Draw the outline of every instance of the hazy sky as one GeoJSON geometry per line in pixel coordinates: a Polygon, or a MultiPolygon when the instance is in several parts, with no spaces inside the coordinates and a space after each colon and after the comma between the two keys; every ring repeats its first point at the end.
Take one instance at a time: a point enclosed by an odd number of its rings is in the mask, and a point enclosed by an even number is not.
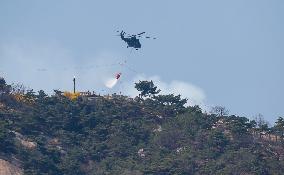
{"type": "Polygon", "coordinates": [[[100,93],[117,92],[121,91],[126,94],[133,95],[133,82],[139,79],[153,79],[165,93],[170,92],[181,93],[184,97],[188,97],[191,104],[199,104],[203,106],[224,105],[234,114],[250,117],[260,113],[272,124],[278,116],[284,116],[284,84],[283,79],[284,71],[283,67],[284,63],[284,0],[237,0],[233,1],[225,0],[201,0],[195,1],[183,0],[147,0],[142,1],[128,0],[81,1],[63,0],[59,1],[55,0],[42,1],[34,0],[20,1],[1,0],[0,5],[0,73],[9,83],[20,82],[36,90],[42,89],[51,93],[53,89],[72,90],[72,77],[76,74],[79,90],[93,90],[100,93]],[[159,39],[155,40],[142,40],[142,49],[138,51],[127,49],[125,44],[116,35],[115,31],[122,29],[132,34],[144,32],[159,39]],[[118,72],[122,72],[121,82],[111,91],[104,86],[104,82],[118,72]],[[118,64],[127,61],[124,65],[118,64]]]}

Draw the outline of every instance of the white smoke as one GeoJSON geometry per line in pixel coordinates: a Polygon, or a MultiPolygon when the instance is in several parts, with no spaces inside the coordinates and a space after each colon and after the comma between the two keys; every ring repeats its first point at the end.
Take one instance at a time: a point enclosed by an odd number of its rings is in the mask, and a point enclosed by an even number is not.
{"type": "Polygon", "coordinates": [[[198,105],[205,110],[206,106],[205,104],[206,100],[206,96],[203,90],[199,87],[188,82],[174,80],[170,82],[166,82],[162,80],[159,76],[152,76],[148,77],[144,75],[138,75],[131,81],[124,87],[126,87],[123,91],[124,94],[128,95],[133,97],[138,95],[139,93],[134,87],[134,83],[137,82],[144,80],[149,80],[147,81],[153,80],[154,84],[161,90],[160,94],[170,94],[181,95],[182,98],[187,98],[188,100],[188,105],[198,105]]]}

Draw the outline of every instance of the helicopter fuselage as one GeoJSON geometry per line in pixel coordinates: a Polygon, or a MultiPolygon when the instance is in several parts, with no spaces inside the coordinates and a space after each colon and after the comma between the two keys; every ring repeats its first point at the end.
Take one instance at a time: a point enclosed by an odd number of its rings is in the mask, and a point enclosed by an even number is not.
{"type": "Polygon", "coordinates": [[[139,39],[136,38],[136,36],[125,37],[123,31],[120,35],[122,40],[126,42],[128,46],[126,47],[132,47],[136,49],[137,51],[140,47],[141,49],[141,44],[139,40],[139,39]]]}

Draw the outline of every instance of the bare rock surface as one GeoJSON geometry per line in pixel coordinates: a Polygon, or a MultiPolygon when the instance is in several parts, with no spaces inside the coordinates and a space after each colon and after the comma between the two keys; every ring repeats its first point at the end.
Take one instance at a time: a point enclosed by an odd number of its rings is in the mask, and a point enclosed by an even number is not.
{"type": "Polygon", "coordinates": [[[10,163],[9,162],[2,159],[0,159],[0,175],[23,175],[23,173],[22,169],[21,169],[18,167],[10,163]]]}

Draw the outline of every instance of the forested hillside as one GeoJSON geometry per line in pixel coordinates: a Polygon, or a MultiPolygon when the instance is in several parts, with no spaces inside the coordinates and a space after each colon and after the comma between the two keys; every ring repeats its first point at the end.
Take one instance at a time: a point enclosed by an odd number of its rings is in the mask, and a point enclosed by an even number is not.
{"type": "Polygon", "coordinates": [[[159,89],[154,86],[153,82],[141,81],[135,85],[140,92],[139,97],[133,98],[120,95],[102,96],[96,95],[71,98],[56,90],[53,95],[48,95],[43,92],[23,91],[17,86],[7,85],[4,79],[0,79],[0,159],[7,161],[20,168],[27,175],[39,174],[60,175],[127,174],[131,175],[150,174],[156,175],[181,174],[284,174],[284,156],[283,141],[284,121],[280,116],[274,127],[269,127],[265,122],[251,121],[246,118],[233,115],[228,115],[217,110],[211,114],[205,113],[197,106],[184,107],[188,99],[183,99],[178,95],[159,95],[159,89]]]}

